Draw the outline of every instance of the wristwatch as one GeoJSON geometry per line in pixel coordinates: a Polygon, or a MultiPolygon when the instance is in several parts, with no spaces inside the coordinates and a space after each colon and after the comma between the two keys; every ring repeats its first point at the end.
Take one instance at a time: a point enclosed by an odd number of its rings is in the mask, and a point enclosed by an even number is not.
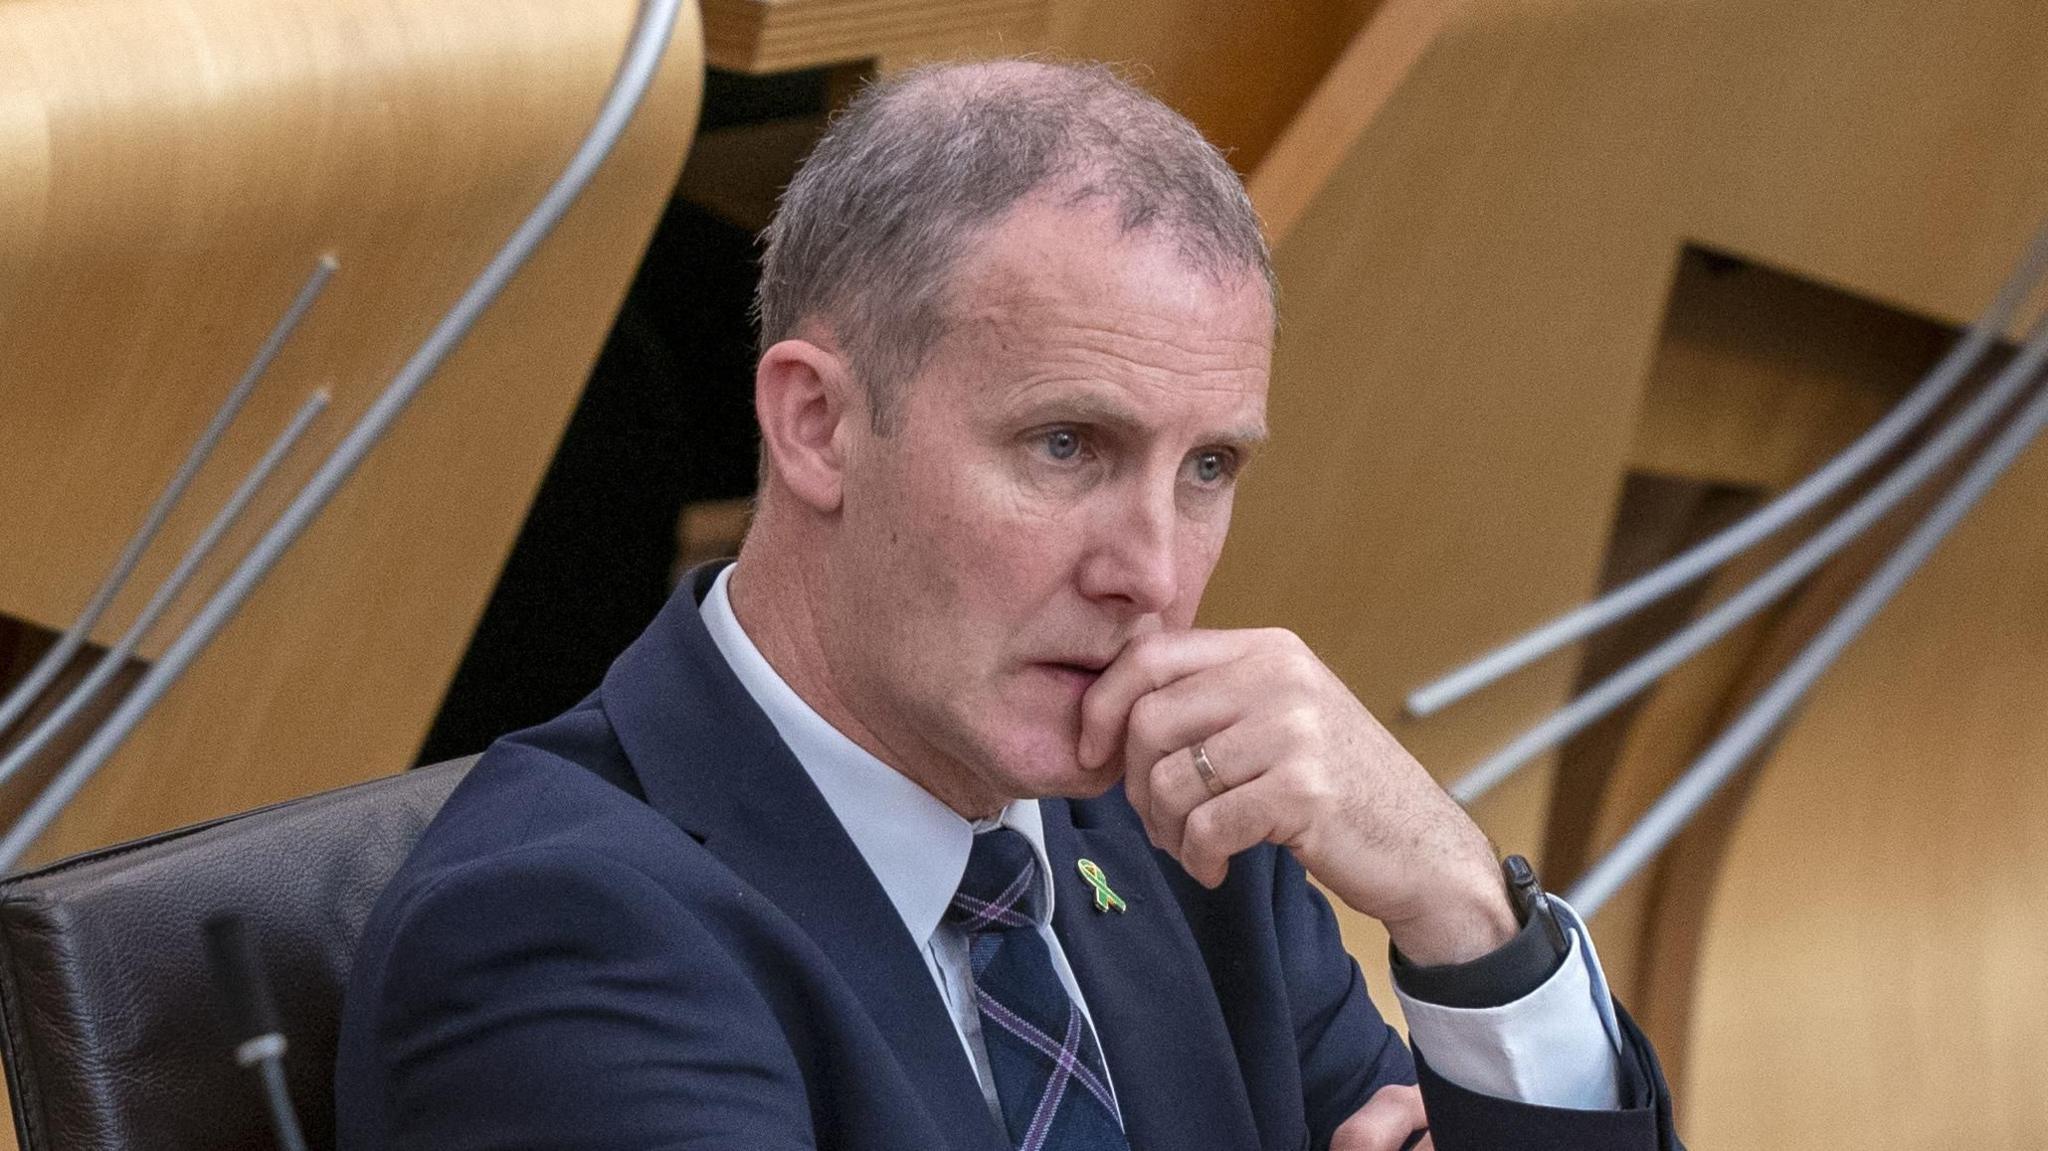
{"type": "Polygon", "coordinates": [[[1543,891],[1534,869],[1523,855],[1514,854],[1506,857],[1501,865],[1510,903],[1520,926],[1526,929],[1533,919],[1542,922],[1544,935],[1560,958],[1569,952],[1570,944],[1568,935],[1543,891]]]}

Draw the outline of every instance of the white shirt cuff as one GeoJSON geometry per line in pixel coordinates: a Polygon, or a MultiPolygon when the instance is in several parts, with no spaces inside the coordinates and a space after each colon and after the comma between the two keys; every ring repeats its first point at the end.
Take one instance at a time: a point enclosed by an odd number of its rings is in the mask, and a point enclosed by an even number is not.
{"type": "Polygon", "coordinates": [[[1469,1091],[1524,1103],[1585,1110],[1610,1110],[1620,1107],[1620,1032],[1603,972],[1585,925],[1563,900],[1550,896],[1551,906],[1571,936],[1572,948],[1559,969],[1540,987],[1515,1002],[1490,1008],[1454,1008],[1419,1001],[1395,989],[1409,1024],[1410,1042],[1438,1075],[1469,1091]]]}

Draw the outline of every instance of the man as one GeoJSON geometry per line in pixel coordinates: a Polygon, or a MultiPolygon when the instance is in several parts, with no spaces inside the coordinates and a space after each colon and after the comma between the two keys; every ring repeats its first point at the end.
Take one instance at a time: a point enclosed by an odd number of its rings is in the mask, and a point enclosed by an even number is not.
{"type": "Polygon", "coordinates": [[[337,1086],[344,1148],[1399,1148],[1675,1146],[1664,1088],[1649,1048],[1608,1000],[1582,927],[1536,897],[1518,909],[1487,840],[1304,645],[1287,633],[1194,630],[1198,600],[1225,541],[1235,480],[1261,441],[1274,314],[1268,257],[1240,183],[1186,121],[1100,70],[1004,61],[924,70],[869,90],[842,116],[792,184],[766,239],[756,393],[764,460],[758,515],[736,564],[698,570],[587,701],[557,720],[497,743],[452,797],[372,914],[345,1008],[337,1086]],[[1379,1016],[1306,874],[1389,929],[1420,1067],[1379,1016]]]}

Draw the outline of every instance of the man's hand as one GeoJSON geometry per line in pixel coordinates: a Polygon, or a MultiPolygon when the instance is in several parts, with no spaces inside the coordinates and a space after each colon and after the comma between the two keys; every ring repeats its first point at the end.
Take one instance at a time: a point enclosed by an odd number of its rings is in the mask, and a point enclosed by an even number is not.
{"type": "MultiPolygon", "coordinates": [[[[1329,1151],[1402,1151],[1409,1148],[1408,1141],[1427,1125],[1420,1090],[1413,1086],[1395,1085],[1382,1088],[1334,1132],[1329,1151]]],[[[1409,1151],[1433,1151],[1433,1140],[1425,1134],[1409,1151]]]]}
{"type": "Polygon", "coordinates": [[[1231,855],[1265,841],[1290,847],[1307,871],[1351,908],[1383,921],[1400,953],[1421,966],[1463,962],[1502,946],[1517,930],[1490,843],[1468,817],[1296,636],[1277,630],[1193,631],[1144,635],[1128,644],[1083,698],[1079,750],[1083,765],[1095,768],[1121,755],[1128,797],[1156,846],[1172,854],[1195,879],[1211,887],[1223,882],[1231,855]],[[1195,767],[1192,750],[1201,745],[1223,791],[1214,795],[1195,767]]]}

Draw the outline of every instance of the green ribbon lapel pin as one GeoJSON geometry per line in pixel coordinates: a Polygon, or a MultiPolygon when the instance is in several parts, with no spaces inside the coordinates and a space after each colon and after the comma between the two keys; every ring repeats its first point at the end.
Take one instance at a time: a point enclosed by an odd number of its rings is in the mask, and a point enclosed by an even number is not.
{"type": "Polygon", "coordinates": [[[1090,859],[1082,858],[1077,861],[1077,869],[1094,890],[1094,905],[1098,912],[1116,911],[1120,913],[1128,911],[1125,900],[1113,891],[1100,867],[1090,859]]]}

